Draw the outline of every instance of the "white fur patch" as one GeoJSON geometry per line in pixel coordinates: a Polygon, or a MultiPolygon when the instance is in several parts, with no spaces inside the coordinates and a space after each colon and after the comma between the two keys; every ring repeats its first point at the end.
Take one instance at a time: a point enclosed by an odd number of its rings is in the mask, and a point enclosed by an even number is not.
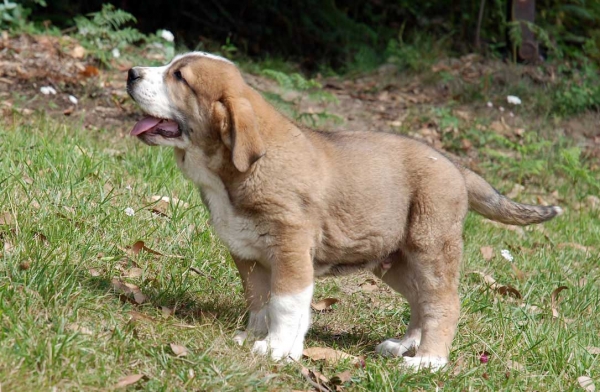
{"type": "Polygon", "coordinates": [[[387,357],[396,356],[401,356],[410,350],[417,348],[421,342],[416,339],[408,337],[405,337],[401,339],[390,339],[386,340],[380,344],[376,348],[376,352],[383,356],[387,357]]]}
{"type": "Polygon", "coordinates": [[[257,231],[255,223],[249,218],[237,214],[230,202],[229,196],[221,179],[207,168],[208,164],[207,159],[199,150],[191,148],[186,153],[186,157],[184,161],[177,160],[178,165],[184,174],[201,189],[205,201],[210,212],[211,222],[218,236],[225,244],[232,254],[247,260],[266,261],[264,242],[257,231]]]}
{"type": "Polygon", "coordinates": [[[304,342],[304,338],[309,328],[311,319],[310,306],[314,286],[312,284],[299,293],[291,295],[273,295],[270,300],[268,306],[268,334],[265,339],[255,342],[252,351],[260,355],[268,355],[275,360],[280,360],[290,357],[294,359],[299,359],[302,354],[304,342]]]}
{"type": "Polygon", "coordinates": [[[428,369],[432,372],[439,371],[446,367],[448,363],[448,359],[443,357],[433,356],[425,356],[421,357],[404,357],[404,365],[416,371],[423,369],[428,369]]]}
{"type": "Polygon", "coordinates": [[[133,94],[136,101],[146,114],[159,118],[166,119],[174,119],[170,101],[164,80],[164,76],[168,69],[168,65],[162,67],[139,67],[135,68],[141,73],[141,78],[135,82],[133,89],[133,94]]]}

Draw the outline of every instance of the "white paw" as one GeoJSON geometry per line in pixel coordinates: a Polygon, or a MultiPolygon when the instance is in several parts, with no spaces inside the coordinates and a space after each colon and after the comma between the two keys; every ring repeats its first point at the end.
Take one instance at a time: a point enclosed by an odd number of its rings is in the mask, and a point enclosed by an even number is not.
{"type": "Polygon", "coordinates": [[[248,333],[245,331],[236,330],[234,334],[233,341],[239,345],[242,346],[248,337],[248,333]]]}
{"type": "Polygon", "coordinates": [[[401,339],[390,339],[386,340],[380,344],[376,348],[376,352],[385,357],[397,356],[401,356],[410,350],[418,348],[420,342],[413,338],[406,338],[401,339]]]}
{"type": "Polygon", "coordinates": [[[289,360],[290,357],[295,360],[301,359],[303,349],[303,345],[301,341],[291,343],[278,341],[273,341],[268,338],[268,339],[256,341],[253,346],[252,352],[259,355],[266,356],[270,354],[270,358],[276,361],[283,360],[281,359],[289,360]]]}
{"type": "Polygon", "coordinates": [[[431,372],[435,372],[440,370],[444,368],[448,363],[448,359],[444,357],[434,356],[424,356],[422,357],[405,357],[404,360],[405,366],[409,367],[415,371],[428,368],[431,372]]]}

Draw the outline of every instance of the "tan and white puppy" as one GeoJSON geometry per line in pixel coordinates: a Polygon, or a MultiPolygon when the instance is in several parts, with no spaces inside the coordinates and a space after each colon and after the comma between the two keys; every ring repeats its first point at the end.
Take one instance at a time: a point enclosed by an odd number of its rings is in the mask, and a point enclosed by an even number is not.
{"type": "Polygon", "coordinates": [[[375,349],[381,354],[399,356],[415,349],[416,356],[404,358],[411,367],[441,368],[446,364],[459,317],[458,281],[463,246],[462,235],[464,218],[469,208],[491,219],[506,223],[523,225],[543,222],[561,213],[561,208],[518,204],[501,195],[479,176],[454,163],[438,152],[419,142],[393,134],[358,132],[319,132],[299,127],[277,111],[246,83],[233,63],[221,57],[199,52],[194,52],[177,57],[164,67],[135,67],[129,71],[127,91],[148,116],[135,125],[131,133],[149,145],[174,146],[176,161],[182,172],[198,186],[216,232],[229,249],[241,277],[249,310],[248,329],[234,338],[241,343],[248,337],[258,338],[251,350],[275,359],[300,357],[311,317],[310,309],[314,277],[340,274],[364,269],[369,270],[407,298],[412,315],[404,338],[386,340],[375,349]]]}

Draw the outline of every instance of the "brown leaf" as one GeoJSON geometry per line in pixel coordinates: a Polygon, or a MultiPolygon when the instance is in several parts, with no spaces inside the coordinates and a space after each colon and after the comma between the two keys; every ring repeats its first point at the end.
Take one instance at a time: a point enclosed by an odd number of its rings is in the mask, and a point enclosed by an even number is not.
{"type": "Polygon", "coordinates": [[[77,332],[83,335],[92,335],[93,333],[91,330],[85,327],[79,325],[75,323],[72,323],[67,325],[66,324],[66,328],[71,331],[73,332],[77,332]]]}
{"type": "Polygon", "coordinates": [[[122,276],[129,278],[134,278],[141,277],[143,273],[143,270],[140,268],[135,267],[130,269],[122,276]]]}
{"type": "Polygon", "coordinates": [[[305,378],[317,391],[322,392],[329,392],[333,391],[326,385],[330,382],[326,377],[319,372],[311,370],[307,368],[300,364],[301,368],[301,373],[305,378]]]}
{"type": "Polygon", "coordinates": [[[523,365],[522,365],[516,361],[508,360],[507,363],[507,367],[512,370],[520,371],[524,371],[525,369],[523,365]]]}
{"type": "Polygon", "coordinates": [[[514,185],[511,191],[505,195],[509,198],[512,199],[513,199],[519,195],[525,188],[523,185],[518,184],[514,184],[514,185]]]}
{"type": "Polygon", "coordinates": [[[170,345],[171,349],[176,356],[178,357],[182,357],[187,355],[188,353],[188,349],[184,346],[171,343],[170,345]]]}
{"type": "Polygon", "coordinates": [[[600,355],[600,347],[587,346],[586,349],[587,350],[589,354],[594,355],[600,355]]]}
{"type": "Polygon", "coordinates": [[[91,268],[88,270],[91,276],[93,277],[97,277],[101,275],[100,271],[96,270],[98,269],[91,268]]]}
{"type": "Polygon", "coordinates": [[[590,392],[595,392],[595,386],[593,381],[590,377],[586,376],[581,376],[577,378],[577,380],[579,384],[585,391],[590,392]]]}
{"type": "Polygon", "coordinates": [[[371,279],[367,279],[365,282],[360,285],[360,286],[363,291],[370,292],[376,291],[378,288],[377,284],[376,284],[375,280],[371,279]]]}
{"type": "Polygon", "coordinates": [[[130,283],[123,282],[115,278],[111,281],[113,288],[116,292],[125,296],[130,299],[132,296],[134,302],[138,304],[142,304],[146,301],[146,297],[141,291],[138,286],[130,283]]]}
{"type": "Polygon", "coordinates": [[[485,261],[490,261],[493,257],[494,252],[493,247],[489,246],[485,246],[480,248],[480,251],[485,261]]]}
{"type": "Polygon", "coordinates": [[[516,278],[520,281],[521,281],[525,280],[526,276],[526,274],[522,271],[513,263],[510,263],[511,267],[516,278]]]}
{"type": "Polygon", "coordinates": [[[497,292],[502,295],[506,295],[511,294],[518,299],[521,299],[522,297],[521,293],[513,287],[509,285],[501,285],[491,276],[479,271],[472,271],[471,274],[475,274],[480,275],[489,286],[489,287],[497,292]]]}
{"type": "Polygon", "coordinates": [[[325,298],[315,303],[311,303],[311,307],[316,311],[329,311],[333,310],[332,305],[340,301],[336,298],[325,298]]]}
{"type": "Polygon", "coordinates": [[[123,388],[125,387],[136,383],[144,377],[144,375],[142,374],[132,374],[134,375],[129,375],[120,379],[114,387],[117,388],[123,388]]]}
{"type": "Polygon", "coordinates": [[[162,256],[172,258],[183,258],[183,256],[175,255],[166,255],[156,251],[150,248],[145,245],[144,241],[139,240],[134,243],[130,248],[129,246],[129,252],[134,255],[138,255],[142,250],[150,254],[158,256],[162,256]]]}
{"type": "Polygon", "coordinates": [[[84,69],[84,70],[80,72],[80,75],[83,77],[88,78],[96,76],[98,76],[100,72],[98,68],[94,66],[90,65],[87,65],[84,69]]]}
{"type": "Polygon", "coordinates": [[[68,108],[63,111],[63,115],[68,116],[69,116],[74,112],[75,108],[76,107],[72,106],[68,108]]]}
{"type": "Polygon", "coordinates": [[[553,291],[551,295],[551,306],[552,310],[553,318],[557,318],[559,317],[558,306],[558,294],[562,291],[569,288],[566,286],[560,286],[553,291]]]}
{"type": "Polygon", "coordinates": [[[348,370],[338,374],[331,378],[330,383],[333,385],[341,385],[351,380],[352,376],[351,372],[352,371],[348,370]]]}
{"type": "Polygon", "coordinates": [[[133,310],[129,312],[130,318],[131,316],[131,321],[145,321],[156,322],[156,319],[153,318],[143,313],[138,312],[133,310]]]}
{"type": "Polygon", "coordinates": [[[323,360],[329,363],[335,363],[341,360],[350,359],[352,363],[356,363],[360,361],[360,358],[354,356],[341,351],[329,348],[321,347],[312,347],[303,350],[303,355],[315,361],[323,360]]]}

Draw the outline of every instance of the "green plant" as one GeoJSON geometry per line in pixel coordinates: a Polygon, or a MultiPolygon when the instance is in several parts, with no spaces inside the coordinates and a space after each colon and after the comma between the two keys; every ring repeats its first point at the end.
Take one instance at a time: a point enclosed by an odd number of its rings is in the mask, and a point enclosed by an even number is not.
{"type": "Polygon", "coordinates": [[[89,14],[88,17],[80,16],[75,18],[75,23],[83,46],[96,58],[106,65],[109,63],[111,57],[118,57],[121,49],[125,48],[126,45],[145,40],[147,38],[136,29],[131,27],[125,27],[125,25],[132,22],[136,22],[136,18],[131,14],[116,8],[111,4],[103,4],[101,11],[89,14]]]}
{"type": "Polygon", "coordinates": [[[316,126],[326,121],[331,120],[335,122],[340,122],[341,118],[326,111],[319,111],[299,112],[297,108],[304,95],[310,100],[317,103],[333,102],[337,103],[337,99],[334,95],[323,90],[321,84],[317,81],[313,79],[307,79],[298,73],[286,73],[270,69],[265,69],[260,72],[266,76],[276,81],[285,93],[294,92],[299,92],[290,99],[284,99],[280,94],[274,93],[265,93],[265,97],[272,103],[279,108],[295,119],[301,121],[310,126],[316,126]]]}
{"type": "Polygon", "coordinates": [[[46,6],[45,0],[34,0],[22,2],[13,2],[10,0],[3,0],[0,4],[0,28],[23,28],[27,22],[27,18],[31,13],[31,9],[27,6],[31,3],[44,7],[46,6]]]}
{"type": "Polygon", "coordinates": [[[592,173],[589,167],[586,165],[581,156],[582,152],[578,147],[573,147],[569,148],[565,148],[560,151],[561,162],[556,167],[560,169],[571,179],[573,187],[582,181],[596,191],[600,191],[600,185],[596,173],[592,173]]]}

